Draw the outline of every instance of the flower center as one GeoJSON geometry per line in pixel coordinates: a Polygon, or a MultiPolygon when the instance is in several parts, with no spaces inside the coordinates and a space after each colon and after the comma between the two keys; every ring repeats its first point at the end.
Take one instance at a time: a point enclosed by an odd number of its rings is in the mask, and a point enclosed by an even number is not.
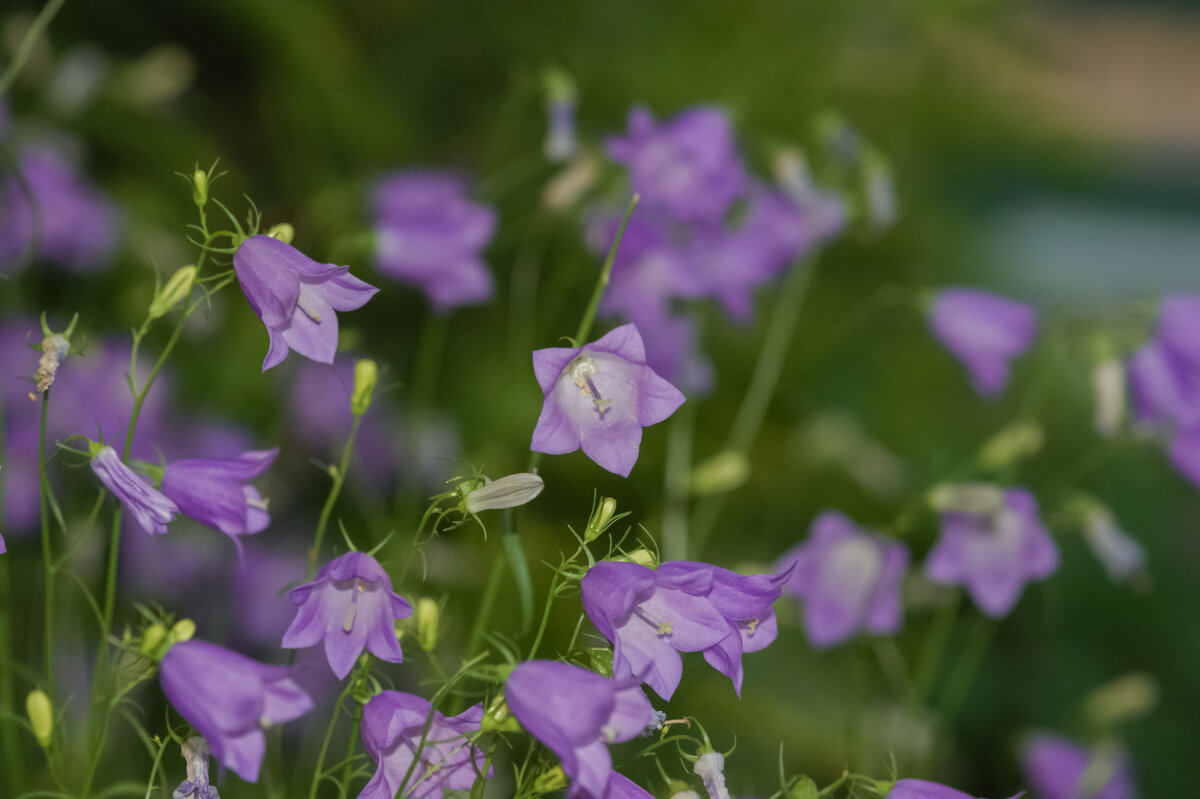
{"type": "Polygon", "coordinates": [[[655,628],[657,635],[663,637],[673,635],[673,623],[670,619],[665,620],[656,618],[639,606],[633,611],[637,616],[647,622],[655,628]]]}
{"type": "Polygon", "coordinates": [[[602,398],[592,378],[597,374],[598,370],[595,360],[587,356],[579,356],[571,362],[568,369],[571,380],[580,390],[584,398],[591,397],[595,410],[602,419],[606,411],[610,409],[611,399],[602,398]]]}

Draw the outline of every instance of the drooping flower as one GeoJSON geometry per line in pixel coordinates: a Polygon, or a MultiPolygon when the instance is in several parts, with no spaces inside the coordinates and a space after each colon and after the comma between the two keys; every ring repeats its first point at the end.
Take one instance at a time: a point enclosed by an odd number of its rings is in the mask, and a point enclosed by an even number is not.
{"type": "Polygon", "coordinates": [[[728,119],[722,111],[709,107],[699,107],[683,111],[665,122],[657,123],[647,109],[639,107],[630,111],[626,136],[609,138],[604,144],[609,157],[628,168],[633,190],[639,193],[647,204],[660,206],[676,219],[690,221],[717,221],[744,189],[746,176],[728,119]]]}
{"type": "Polygon", "coordinates": [[[847,640],[860,631],[878,634],[892,634],[900,628],[902,621],[900,587],[909,559],[907,546],[871,531],[861,529],[845,516],[832,510],[819,515],[813,522],[808,539],[781,557],[777,565],[779,571],[794,567],[783,587],[784,591],[802,602],[806,635],[814,647],[826,648],[847,640]]]}
{"type": "Polygon", "coordinates": [[[349,267],[318,263],[283,241],[266,235],[255,235],[244,240],[234,254],[234,267],[239,282],[251,307],[266,327],[269,335],[269,348],[262,367],[264,371],[282,362],[291,349],[315,361],[331,364],[337,348],[338,322],[335,311],[355,310],[364,304],[379,290],[348,273],[349,267]]]}
{"type": "Polygon", "coordinates": [[[1046,578],[1057,569],[1059,561],[1058,550],[1039,518],[1036,500],[1026,488],[1014,488],[1004,492],[1002,505],[976,513],[953,511],[941,514],[941,536],[925,560],[925,576],[933,582],[965,586],[972,599],[987,616],[1000,617],[1006,615],[1017,601],[1027,581],[1046,578]]]}
{"type": "Polygon", "coordinates": [[[1088,749],[1064,737],[1048,733],[1038,733],[1027,739],[1021,747],[1019,760],[1027,780],[1040,799],[1136,799],[1138,792],[1134,783],[1127,755],[1119,750],[1088,749]]]}
{"type": "Polygon", "coordinates": [[[184,459],[169,462],[163,470],[161,488],[163,493],[177,504],[180,512],[229,536],[240,546],[239,536],[259,533],[268,526],[270,520],[266,502],[261,495],[248,481],[260,475],[271,465],[278,453],[276,449],[246,452],[233,459],[184,459]]]}
{"type": "MultiPolygon", "coordinates": [[[[941,784],[919,779],[903,779],[896,782],[884,799],[976,799],[966,793],[941,784]]],[[[1018,799],[1026,793],[1021,791],[1008,799],[1018,799]]]]}
{"type": "Polygon", "coordinates": [[[382,178],[373,189],[372,203],[377,239],[376,264],[380,271],[393,278],[415,285],[426,293],[436,310],[443,312],[458,306],[478,304],[489,300],[493,293],[492,277],[480,254],[491,240],[496,226],[496,215],[492,209],[467,200],[464,182],[451,174],[414,170],[390,173],[382,178]]]}
{"type": "Polygon", "coordinates": [[[965,367],[976,390],[983,396],[996,396],[1003,392],[1009,380],[1010,361],[1025,352],[1032,343],[1037,329],[1037,314],[1032,306],[987,292],[968,288],[946,288],[937,293],[929,313],[928,322],[934,335],[965,367]]]}
{"type": "Polygon", "coordinates": [[[671,415],[684,401],[683,395],[647,365],[643,341],[635,326],[628,324],[617,328],[598,340],[580,347],[540,349],[533,353],[534,372],[544,395],[544,404],[532,437],[531,450],[552,454],[565,454],[580,448],[598,465],[621,476],[628,476],[638,457],[643,427],[658,423],[671,415]]]}
{"type": "Polygon", "coordinates": [[[775,639],[777,630],[772,604],[780,595],[783,576],[763,575],[748,577],[709,564],[683,561],[665,562],[656,571],[632,562],[600,561],[581,580],[581,601],[588,616],[602,634],[614,644],[613,674],[620,678],[638,676],[665,700],[671,698],[682,676],[681,652],[701,651],[710,665],[731,679],[739,696],[743,675],[741,654],[762,649],[775,639]]]}
{"type": "Polygon", "coordinates": [[[161,534],[166,532],[166,526],[180,510],[175,502],[154,488],[145,480],[125,465],[112,447],[93,444],[93,452],[90,465],[95,474],[132,515],[139,525],[149,534],[161,534]]]}
{"type": "Polygon", "coordinates": [[[291,676],[291,669],[281,666],[270,666],[214,644],[197,639],[172,645],[160,663],[159,680],[166,697],[174,707],[207,741],[219,763],[249,782],[256,782],[265,750],[264,728],[298,718],[313,708],[312,701],[291,676]]]}
{"type": "Polygon", "coordinates": [[[380,659],[390,662],[402,662],[402,652],[396,635],[394,621],[410,616],[412,609],[408,602],[393,591],[389,576],[375,558],[364,552],[354,551],[338,557],[323,566],[314,581],[292,589],[288,594],[299,609],[281,644],[285,648],[297,649],[312,646],[323,640],[328,663],[339,679],[344,679],[365,647],[380,659]]]}
{"type": "MultiPolygon", "coordinates": [[[[441,799],[445,790],[468,791],[483,772],[486,759],[482,750],[471,741],[470,736],[479,731],[483,715],[482,704],[476,704],[457,716],[447,717],[433,709],[429,701],[418,696],[393,690],[385,690],[371,699],[364,708],[361,725],[364,746],[377,767],[375,774],[359,794],[358,799],[391,799],[398,794],[410,799],[441,799]]],[[[492,776],[492,768],[488,765],[487,776],[492,776]]]]}
{"type": "Polygon", "coordinates": [[[206,740],[199,736],[191,736],[181,743],[181,752],[186,762],[186,778],[173,792],[172,799],[219,799],[218,791],[209,781],[209,748],[206,740]]]}
{"type": "Polygon", "coordinates": [[[655,715],[636,678],[611,679],[567,663],[534,660],[517,665],[506,682],[505,693],[509,708],[525,729],[559,756],[564,771],[571,780],[567,799],[606,799],[614,779],[611,757],[606,745],[631,740],[654,723],[655,715]]]}

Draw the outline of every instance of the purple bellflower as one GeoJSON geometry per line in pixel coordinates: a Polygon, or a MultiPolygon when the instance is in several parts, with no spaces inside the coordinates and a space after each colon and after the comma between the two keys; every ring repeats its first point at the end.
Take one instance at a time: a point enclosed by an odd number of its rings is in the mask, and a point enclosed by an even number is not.
{"type": "Polygon", "coordinates": [[[372,556],[364,552],[353,551],[334,559],[323,566],[314,581],[292,589],[289,595],[299,609],[281,644],[285,648],[297,649],[313,646],[323,640],[328,663],[339,679],[345,678],[365,647],[383,661],[402,663],[402,652],[396,635],[394,621],[410,616],[412,609],[408,602],[394,592],[388,574],[372,556]]]}
{"type": "Polygon", "coordinates": [[[1047,733],[1032,735],[1022,746],[1019,757],[1022,769],[1031,787],[1040,799],[1136,799],[1138,793],[1133,780],[1127,756],[1122,752],[1091,751],[1064,737],[1047,733]]]}
{"type": "Polygon", "coordinates": [[[628,168],[633,190],[639,193],[647,204],[660,206],[675,219],[683,221],[715,221],[721,218],[734,199],[743,193],[746,180],[743,164],[736,148],[732,129],[724,113],[714,108],[700,107],[684,111],[667,121],[658,124],[647,109],[638,107],[629,112],[627,135],[623,138],[610,138],[604,143],[609,157],[628,168]]]}
{"type": "Polygon", "coordinates": [[[656,571],[631,562],[599,561],[581,580],[581,600],[588,617],[614,646],[613,673],[618,678],[639,677],[663,699],[670,699],[682,676],[681,652],[703,651],[706,662],[731,679],[739,697],[743,676],[741,654],[762,649],[775,640],[777,629],[772,604],[780,595],[784,576],[762,575],[747,577],[709,564],[681,561],[665,562],[656,571]]]}
{"type": "Polygon", "coordinates": [[[444,312],[455,307],[485,302],[493,296],[492,276],[480,255],[491,239],[496,228],[496,215],[492,209],[469,201],[462,181],[453,175],[423,171],[402,171],[388,174],[375,186],[372,201],[377,239],[376,263],[380,271],[391,277],[417,286],[426,293],[437,311],[444,312]]]}
{"type": "Polygon", "coordinates": [[[379,289],[349,274],[348,267],[318,263],[282,241],[267,235],[255,235],[244,240],[234,255],[234,267],[239,283],[251,307],[266,327],[269,335],[269,349],[262,368],[264,372],[282,362],[291,349],[315,361],[331,364],[337,349],[338,321],[335,312],[354,310],[365,304],[379,289]]]}
{"type": "MultiPolygon", "coordinates": [[[[969,794],[941,784],[919,779],[903,779],[896,782],[884,799],[975,799],[969,794]]],[[[1008,799],[1017,799],[1025,794],[1023,790],[1008,799]]]]}
{"type": "Polygon", "coordinates": [[[1057,569],[1059,561],[1058,550],[1039,518],[1036,501],[1031,493],[1022,487],[1004,491],[1002,506],[986,512],[974,513],[954,511],[941,514],[941,535],[926,559],[924,567],[926,577],[933,582],[965,586],[972,599],[986,615],[996,618],[1006,616],[1018,599],[1026,582],[1047,577],[1057,569]]]}
{"type": "Polygon", "coordinates": [[[550,348],[533,351],[534,372],[544,395],[544,404],[532,436],[531,450],[551,454],[566,454],[580,448],[596,463],[610,472],[627,477],[638,457],[643,427],[658,423],[670,416],[684,401],[683,394],[648,367],[642,338],[633,323],[615,329],[597,341],[575,348],[550,348]]]}
{"type": "MultiPolygon", "coordinates": [[[[363,743],[372,760],[378,765],[376,771],[357,799],[391,799],[399,793],[407,799],[441,799],[445,790],[467,791],[471,789],[477,777],[483,774],[485,759],[483,752],[468,737],[479,731],[483,716],[482,705],[476,704],[459,715],[447,718],[432,708],[429,701],[417,696],[392,690],[385,690],[371,699],[364,708],[361,725],[363,743]],[[431,724],[425,726],[432,714],[431,724]]],[[[487,776],[493,775],[489,766],[487,776]]]]}
{"type": "Polygon", "coordinates": [[[968,288],[946,288],[937,293],[929,313],[928,322],[934,335],[965,367],[976,390],[983,396],[996,396],[1003,392],[1009,380],[1010,361],[1025,352],[1032,343],[1037,329],[1037,314],[1033,307],[995,294],[968,288]]]}
{"type": "Polygon", "coordinates": [[[265,750],[264,727],[297,719],[313,708],[312,700],[291,677],[291,668],[263,664],[238,653],[204,641],[192,640],[176,644],[162,657],[158,678],[166,697],[174,707],[207,741],[218,762],[248,782],[256,782],[265,750]]]}
{"type": "Polygon", "coordinates": [[[258,533],[267,527],[270,521],[266,501],[248,481],[262,474],[279,454],[277,449],[245,452],[236,458],[220,460],[202,459],[188,459],[172,461],[164,467],[161,485],[162,493],[175,502],[182,513],[231,537],[241,550],[240,536],[258,533]]]}
{"type": "Polygon", "coordinates": [[[802,603],[806,635],[814,647],[824,649],[847,640],[860,630],[876,634],[892,634],[900,628],[902,621],[900,590],[909,559],[907,547],[874,532],[861,529],[841,513],[826,511],[814,519],[808,539],[781,557],[777,565],[779,572],[793,568],[783,587],[783,592],[795,597],[802,603]]]}
{"type": "Polygon", "coordinates": [[[166,532],[166,526],[180,510],[175,502],[151,486],[148,482],[125,465],[112,447],[102,445],[92,457],[90,465],[97,477],[122,503],[147,534],[161,534],[166,532]]]}
{"type": "Polygon", "coordinates": [[[564,771],[571,780],[566,799],[606,799],[614,788],[620,797],[627,786],[619,782],[614,786],[611,756],[606,744],[629,741],[654,723],[655,713],[635,678],[610,679],[567,663],[534,660],[517,665],[507,680],[505,693],[509,709],[528,732],[559,756],[564,771]]]}

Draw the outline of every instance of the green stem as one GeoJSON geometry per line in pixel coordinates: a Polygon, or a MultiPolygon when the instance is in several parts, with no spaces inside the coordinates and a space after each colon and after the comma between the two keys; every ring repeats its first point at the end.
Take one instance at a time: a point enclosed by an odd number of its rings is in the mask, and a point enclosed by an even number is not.
{"type": "Polygon", "coordinates": [[[506,530],[502,536],[502,543],[505,555],[513,574],[518,593],[522,634],[527,634],[532,625],[533,609],[533,593],[532,580],[523,550],[520,534],[513,530],[506,530]]]}
{"type": "Polygon", "coordinates": [[[315,534],[313,545],[308,554],[307,581],[312,581],[316,571],[323,539],[333,508],[342,489],[352,456],[356,437],[362,418],[362,414],[356,414],[351,430],[343,450],[339,464],[333,476],[333,483],[320,515],[315,534]]]}
{"type": "Polygon", "coordinates": [[[37,42],[43,35],[47,27],[64,4],[66,0],[49,0],[42,9],[29,27],[16,52],[11,63],[0,78],[0,100],[6,95],[32,53],[37,42]]]}
{"type": "Polygon", "coordinates": [[[685,402],[669,422],[664,479],[664,506],[662,524],[662,552],[664,560],[683,560],[687,558],[688,546],[688,529],[687,506],[689,471],[692,457],[696,416],[694,403],[685,402]]]}
{"type": "Polygon", "coordinates": [[[318,756],[312,778],[311,778],[308,799],[315,799],[320,783],[324,779],[323,766],[341,710],[343,702],[350,693],[355,684],[362,666],[360,665],[356,669],[335,703],[318,756]]]}
{"type": "Polygon", "coordinates": [[[350,736],[347,746],[345,762],[339,786],[339,799],[346,799],[348,785],[351,775],[352,765],[363,713],[363,706],[356,702],[355,714],[350,736]]]}
{"type": "Polygon", "coordinates": [[[490,624],[491,617],[504,569],[505,559],[497,556],[493,562],[475,619],[468,645],[466,659],[470,659],[479,651],[483,636],[490,624]]]}
{"type": "Polygon", "coordinates": [[[434,313],[426,318],[421,334],[419,346],[413,370],[412,388],[409,394],[413,407],[420,412],[424,412],[435,406],[441,366],[450,324],[450,314],[434,313]]]}
{"type": "Polygon", "coordinates": [[[639,194],[634,194],[627,208],[619,228],[608,253],[590,299],[575,336],[576,346],[581,346],[586,343],[603,295],[610,281],[613,266],[618,248],[630,219],[640,199],[639,194]]]}
{"type": "Polygon", "coordinates": [[[45,467],[45,445],[46,425],[50,389],[42,393],[41,415],[39,426],[38,462],[39,498],[43,562],[44,596],[44,648],[46,691],[51,698],[55,699],[53,665],[53,641],[55,626],[54,584],[55,580],[53,551],[50,536],[50,522],[47,498],[49,490],[49,485],[45,467]]]}

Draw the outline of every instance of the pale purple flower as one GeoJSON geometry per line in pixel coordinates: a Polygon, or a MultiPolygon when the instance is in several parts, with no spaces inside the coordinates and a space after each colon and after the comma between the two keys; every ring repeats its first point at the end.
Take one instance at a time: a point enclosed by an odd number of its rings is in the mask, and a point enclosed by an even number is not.
{"type": "Polygon", "coordinates": [[[845,515],[827,510],[813,521],[808,539],[781,557],[777,565],[778,572],[793,568],[782,590],[801,601],[807,636],[814,647],[826,648],[847,640],[860,631],[876,634],[895,633],[902,624],[901,583],[908,565],[909,556],[907,546],[872,531],[861,529],[845,515]]]}
{"type": "Polygon", "coordinates": [[[219,794],[215,786],[209,783],[209,750],[207,741],[201,736],[191,736],[181,743],[181,752],[186,762],[186,779],[172,792],[172,799],[219,799],[219,794]]]}
{"type": "Polygon", "coordinates": [[[638,457],[643,427],[658,423],[670,416],[684,401],[683,395],[647,365],[644,345],[636,327],[631,323],[617,328],[598,340],[580,347],[540,349],[533,353],[534,372],[544,395],[544,404],[532,436],[531,450],[551,454],[566,454],[582,447],[585,454],[603,468],[622,476],[628,476],[638,457]]]}
{"type": "Polygon", "coordinates": [[[323,565],[314,581],[292,589],[288,595],[300,609],[280,644],[285,648],[297,649],[313,646],[322,640],[329,665],[339,679],[344,679],[365,647],[383,661],[402,663],[402,652],[396,635],[394,621],[410,616],[412,609],[408,602],[394,592],[388,574],[372,555],[354,550],[323,565]]]}
{"type": "Polygon", "coordinates": [[[1031,493],[1022,487],[1005,491],[1002,506],[988,513],[947,512],[941,515],[941,536],[926,559],[924,567],[926,577],[934,582],[964,586],[976,604],[988,616],[1001,617],[1007,614],[1016,602],[1027,582],[1047,577],[1057,569],[1059,561],[1058,550],[1039,518],[1036,501],[1031,493]]]}
{"type": "Polygon", "coordinates": [[[315,361],[331,364],[336,353],[338,337],[338,321],[335,312],[354,310],[365,304],[379,289],[349,274],[348,267],[317,263],[290,245],[270,236],[256,235],[243,240],[234,256],[234,267],[239,282],[251,307],[266,327],[269,335],[269,348],[262,367],[264,371],[282,362],[291,349],[315,361]]]}
{"type": "Polygon", "coordinates": [[[1009,379],[1010,361],[1024,353],[1032,343],[1037,329],[1037,314],[1032,306],[987,292],[968,288],[946,288],[937,293],[929,313],[928,322],[934,335],[965,367],[976,390],[983,396],[995,396],[1004,391],[1009,379]]]}
{"type": "MultiPolygon", "coordinates": [[[[975,799],[969,794],[941,784],[919,779],[903,779],[896,782],[884,799],[975,799]]],[[[1022,791],[1008,799],[1018,799],[1026,793],[1022,791]]]]}
{"type": "Polygon", "coordinates": [[[239,536],[259,533],[268,526],[270,520],[266,502],[261,495],[248,481],[260,475],[271,465],[278,453],[276,449],[246,452],[233,459],[184,459],[169,462],[163,470],[161,491],[174,502],[182,513],[231,537],[240,546],[239,536]]]}
{"type": "Polygon", "coordinates": [[[119,215],[113,202],[86,181],[75,166],[58,152],[48,147],[35,147],[23,151],[19,157],[19,166],[33,199],[32,203],[25,190],[14,177],[0,183],[0,272],[15,265],[31,244],[36,243],[32,256],[35,260],[46,260],[76,271],[92,269],[108,262],[116,246],[119,226],[119,215]]]}
{"type": "Polygon", "coordinates": [[[379,270],[391,277],[417,286],[426,293],[437,311],[446,311],[455,307],[486,302],[493,295],[493,280],[480,254],[493,237],[497,217],[492,209],[467,200],[463,182],[451,174],[414,170],[390,173],[377,183],[371,196],[377,241],[376,262],[379,270]]]}
{"type": "Polygon", "coordinates": [[[629,786],[619,782],[615,787],[611,756],[606,745],[631,740],[654,723],[655,715],[636,678],[611,679],[566,663],[534,660],[519,664],[507,679],[505,690],[507,704],[515,717],[529,733],[557,754],[571,783],[566,795],[568,799],[606,799],[611,788],[621,797],[629,786]]]}
{"type": "Polygon", "coordinates": [[[665,562],[656,571],[632,562],[600,561],[581,579],[581,600],[586,613],[598,630],[614,644],[613,673],[617,678],[638,677],[664,699],[670,699],[682,676],[681,652],[702,651],[707,662],[731,680],[739,697],[743,676],[741,654],[762,649],[774,640],[778,631],[772,604],[780,595],[783,576],[763,575],[748,577],[709,564],[683,561],[665,562]]]}
{"type": "Polygon", "coordinates": [[[604,799],[654,799],[653,795],[631,780],[618,772],[613,771],[609,781],[604,799]]]}
{"type": "Polygon", "coordinates": [[[169,498],[151,486],[147,480],[135,473],[121,461],[120,457],[111,446],[103,446],[93,456],[90,463],[93,472],[134,518],[140,527],[150,535],[166,533],[166,526],[179,511],[178,506],[169,498]]]}
{"type": "MultiPolygon", "coordinates": [[[[418,696],[393,690],[385,690],[371,699],[363,709],[361,727],[364,746],[377,767],[375,774],[358,795],[358,799],[391,799],[398,794],[410,799],[441,799],[445,790],[468,791],[483,772],[486,759],[483,752],[468,737],[479,731],[483,716],[482,704],[476,704],[457,716],[447,717],[433,709],[429,701],[418,696]],[[413,767],[419,746],[421,755],[413,767]]],[[[486,776],[493,775],[490,765],[486,776]]]]}
{"type": "Polygon", "coordinates": [[[647,109],[639,107],[630,111],[625,138],[611,137],[604,144],[609,157],[628,168],[633,190],[640,193],[645,203],[660,206],[675,219],[689,221],[718,221],[736,198],[744,192],[746,179],[744,168],[735,144],[732,128],[724,113],[714,108],[698,107],[680,113],[665,122],[657,123],[647,109]]]}
{"type": "Polygon", "coordinates": [[[1127,756],[1121,751],[1089,750],[1064,737],[1047,733],[1039,733],[1026,740],[1021,748],[1019,760],[1027,780],[1040,799],[1136,799],[1138,792],[1134,784],[1127,756]]]}
{"type": "Polygon", "coordinates": [[[268,726],[294,720],[313,708],[312,700],[293,679],[290,668],[263,664],[238,653],[205,641],[191,640],[175,644],[162,659],[159,670],[159,681],[167,698],[179,714],[205,738],[218,762],[249,782],[256,782],[265,750],[264,729],[268,726]]]}

